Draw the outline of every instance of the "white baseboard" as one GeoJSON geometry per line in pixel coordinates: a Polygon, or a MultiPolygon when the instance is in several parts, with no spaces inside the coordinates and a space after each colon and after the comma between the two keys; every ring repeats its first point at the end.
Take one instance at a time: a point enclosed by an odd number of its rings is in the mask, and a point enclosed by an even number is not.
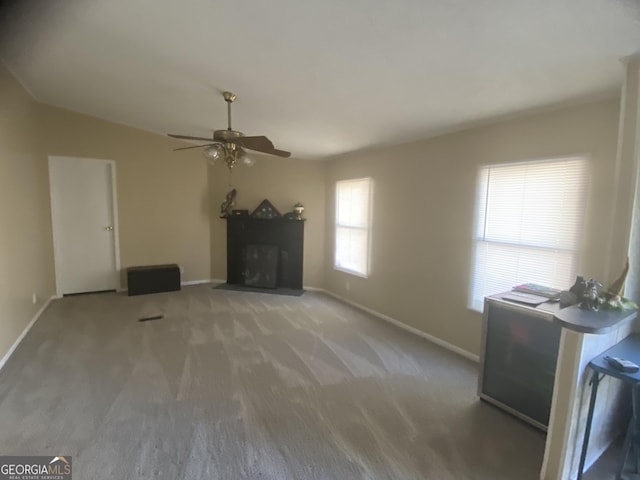
{"type": "Polygon", "coordinates": [[[41,307],[29,323],[15,341],[0,361],[0,372],[4,366],[29,331],[41,315],[44,312],[51,302],[51,301],[60,297],[56,295],[52,295],[41,307]]]}
{"type": "Polygon", "coordinates": [[[355,307],[396,326],[408,332],[421,337],[431,342],[477,363],[479,363],[479,356],[465,350],[441,339],[431,335],[416,328],[408,325],[393,318],[345,298],[330,291],[322,289],[317,289],[339,300],[355,307]]]}
{"type": "MultiPolygon", "coordinates": [[[[208,284],[208,283],[212,284],[217,285],[217,284],[226,283],[226,280],[220,279],[200,279],[202,280],[182,281],[180,283],[181,286],[187,286],[203,284],[208,284]]],[[[119,289],[118,292],[128,292],[128,289],[119,289]]]]}
{"type": "Polygon", "coordinates": [[[303,286],[303,289],[307,291],[311,291],[322,292],[328,293],[323,288],[311,286],[303,286]]]}

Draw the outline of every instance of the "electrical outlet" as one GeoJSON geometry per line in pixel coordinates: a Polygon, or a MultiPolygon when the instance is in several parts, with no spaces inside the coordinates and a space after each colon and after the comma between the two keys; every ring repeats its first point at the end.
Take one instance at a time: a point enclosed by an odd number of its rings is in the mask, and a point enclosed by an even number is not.
{"type": "Polygon", "coordinates": [[[34,293],[32,293],[32,303],[35,305],[37,302],[37,295],[34,291],[34,293]]]}
{"type": "Polygon", "coordinates": [[[350,291],[350,282],[348,281],[345,282],[345,287],[347,291],[350,291]]]}
{"type": "Polygon", "coordinates": [[[184,268],[183,266],[179,266],[179,268],[181,275],[184,275],[184,268]]]}

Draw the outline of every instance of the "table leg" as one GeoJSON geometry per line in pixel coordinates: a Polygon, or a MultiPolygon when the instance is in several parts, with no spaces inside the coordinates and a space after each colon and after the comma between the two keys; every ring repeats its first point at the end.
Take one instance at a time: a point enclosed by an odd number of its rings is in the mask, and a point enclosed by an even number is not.
{"type": "Polygon", "coordinates": [[[634,423],[635,419],[631,419],[628,426],[619,462],[618,467],[615,478],[617,480],[621,480],[624,467],[630,451],[632,447],[634,431],[635,427],[634,423]]]}
{"type": "Polygon", "coordinates": [[[638,463],[640,460],[640,454],[638,442],[638,433],[640,430],[639,422],[640,418],[640,398],[638,394],[638,384],[634,384],[632,387],[632,417],[629,424],[625,438],[618,467],[615,478],[617,480],[621,480],[623,470],[630,453],[633,452],[633,460],[636,473],[638,473],[638,463]]]}
{"type": "Polygon", "coordinates": [[[581,480],[582,478],[590,434],[592,423],[595,404],[599,382],[600,380],[598,372],[594,371],[590,382],[591,386],[591,393],[588,412],[585,429],[583,443],[577,477],[577,480],[581,480]]]}
{"type": "Polygon", "coordinates": [[[640,448],[638,435],[640,432],[640,393],[638,390],[639,385],[636,382],[632,387],[632,421],[634,426],[633,431],[633,437],[632,441],[634,456],[635,473],[638,474],[640,459],[640,448]]]}

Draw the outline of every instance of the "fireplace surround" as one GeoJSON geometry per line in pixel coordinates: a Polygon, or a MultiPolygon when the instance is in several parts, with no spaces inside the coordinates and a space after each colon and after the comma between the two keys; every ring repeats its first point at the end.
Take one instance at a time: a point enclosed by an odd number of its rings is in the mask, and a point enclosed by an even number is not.
{"type": "Polygon", "coordinates": [[[303,265],[304,221],[280,218],[267,219],[244,216],[226,217],[227,227],[227,284],[269,289],[277,288],[302,289],[303,265]]]}

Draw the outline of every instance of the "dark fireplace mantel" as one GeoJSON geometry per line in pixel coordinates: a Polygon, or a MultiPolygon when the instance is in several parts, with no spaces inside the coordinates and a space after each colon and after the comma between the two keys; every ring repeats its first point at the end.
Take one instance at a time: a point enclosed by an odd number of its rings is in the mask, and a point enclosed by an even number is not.
{"type": "Polygon", "coordinates": [[[254,286],[266,288],[277,288],[302,289],[304,229],[304,220],[292,220],[281,218],[266,219],[243,216],[241,217],[227,217],[227,284],[254,286]],[[267,281],[260,281],[256,284],[250,283],[260,276],[253,271],[260,262],[246,260],[249,252],[252,258],[262,252],[268,252],[270,257],[263,262],[267,269],[270,266],[275,268],[275,281],[272,285],[267,281]],[[277,250],[277,260],[273,267],[271,255],[274,250],[274,246],[277,250]]]}

